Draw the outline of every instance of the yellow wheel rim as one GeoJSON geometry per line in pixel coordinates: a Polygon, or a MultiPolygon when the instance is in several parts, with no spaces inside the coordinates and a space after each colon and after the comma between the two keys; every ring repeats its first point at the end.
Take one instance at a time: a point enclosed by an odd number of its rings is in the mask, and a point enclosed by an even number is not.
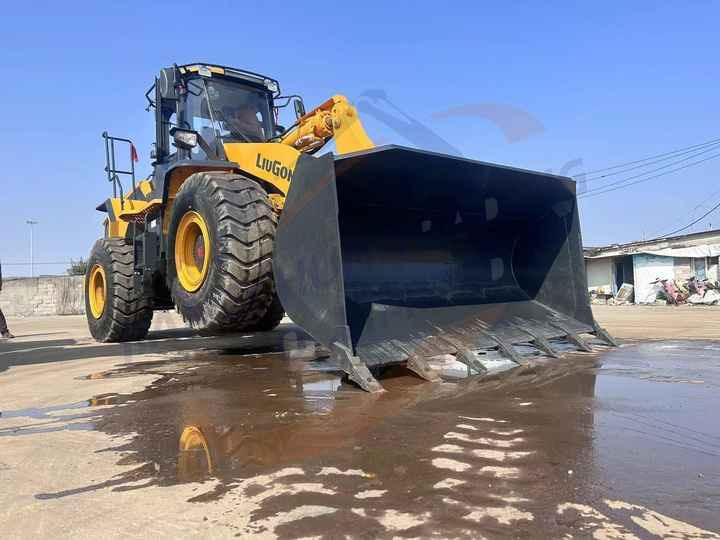
{"type": "Polygon", "coordinates": [[[90,310],[92,315],[95,319],[100,319],[104,312],[105,307],[107,290],[106,281],[106,275],[104,269],[99,264],[95,264],[91,269],[88,282],[88,287],[87,292],[89,299],[90,310]]]}
{"type": "Polygon", "coordinates": [[[210,249],[210,238],[207,226],[201,215],[193,211],[189,211],[182,218],[177,230],[175,242],[175,263],[178,279],[183,289],[189,292],[195,292],[202,286],[208,272],[211,254],[210,249]]]}

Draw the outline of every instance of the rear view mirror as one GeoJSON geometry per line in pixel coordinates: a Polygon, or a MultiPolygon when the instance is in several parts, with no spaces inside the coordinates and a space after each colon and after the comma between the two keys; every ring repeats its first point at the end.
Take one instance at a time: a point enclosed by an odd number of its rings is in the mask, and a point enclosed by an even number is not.
{"type": "Polygon", "coordinates": [[[176,88],[177,82],[177,70],[174,68],[166,68],[161,70],[157,82],[159,91],[162,98],[171,100],[178,98],[176,88]]]}
{"type": "Polygon", "coordinates": [[[306,112],[303,101],[299,98],[295,98],[293,101],[294,108],[296,116],[298,119],[302,117],[306,114],[306,112]]]}

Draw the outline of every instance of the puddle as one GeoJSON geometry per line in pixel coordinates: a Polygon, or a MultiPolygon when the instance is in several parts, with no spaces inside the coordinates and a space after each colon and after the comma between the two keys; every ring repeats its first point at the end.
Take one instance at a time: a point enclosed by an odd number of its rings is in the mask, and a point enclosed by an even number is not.
{"type": "Polygon", "coordinates": [[[30,408],[0,411],[0,437],[22,436],[61,431],[87,431],[94,430],[96,426],[93,421],[99,413],[98,407],[114,405],[118,405],[131,400],[126,396],[114,394],[102,394],[87,400],[39,408],[30,408]],[[8,427],[4,427],[1,421],[11,419],[26,419],[31,423],[25,424],[18,424],[14,423],[8,427]],[[80,413],[67,412],[67,411],[84,410],[80,413]],[[32,422],[35,420],[41,420],[41,422],[32,422]]]}
{"type": "Polygon", "coordinates": [[[331,362],[284,354],[243,354],[204,352],[165,362],[131,364],[101,374],[105,378],[152,372],[161,377],[146,389],[127,396],[108,395],[95,400],[45,409],[4,412],[1,418],[55,419],[55,413],[101,403],[110,407],[91,407],[93,422],[73,424],[123,438],[112,450],[122,456],[119,464],[136,466],[111,478],[65,491],[36,494],[38,499],[58,498],[105,488],[129,490],[213,480],[214,488],[201,488],[192,501],[212,501],[226,496],[259,501],[255,519],[262,523],[302,505],[326,509],[285,535],[331,535],[355,528],[375,537],[395,532],[423,538],[441,530],[446,536],[471,537],[481,528],[488,534],[522,536],[536,536],[540,530],[555,538],[594,530],[606,518],[610,528],[645,538],[648,532],[628,516],[628,507],[648,509],[712,530],[720,527],[720,424],[714,416],[720,405],[720,348],[710,342],[675,342],[634,344],[603,353],[601,367],[594,355],[578,354],[481,379],[462,379],[467,369],[447,364],[458,380],[432,385],[399,368],[386,369],[381,380],[388,392],[371,395],[343,382],[341,372],[331,362]]]}
{"type": "Polygon", "coordinates": [[[83,401],[40,408],[30,408],[0,411],[0,419],[15,418],[46,419],[52,419],[52,413],[60,411],[76,409],[82,409],[91,406],[91,400],[83,400],[83,401]]]}
{"type": "Polygon", "coordinates": [[[142,391],[129,395],[103,395],[82,402],[39,409],[4,411],[3,418],[47,419],[49,425],[28,425],[0,429],[0,435],[17,436],[72,429],[96,429],[112,435],[136,434],[130,448],[135,454],[133,461],[156,464],[149,471],[163,484],[193,481],[214,477],[228,481],[348,446],[370,428],[425,393],[423,383],[400,368],[387,369],[383,382],[389,391],[380,395],[371,395],[343,382],[343,373],[329,361],[289,359],[281,355],[239,355],[223,351],[194,354],[191,362],[181,359],[133,364],[87,376],[92,379],[110,379],[150,373],[158,374],[159,379],[142,391]],[[57,415],[70,409],[88,409],[86,413],[75,415],[57,415]],[[93,422],[78,422],[84,418],[92,418],[93,422]]]}
{"type": "Polygon", "coordinates": [[[653,503],[664,500],[663,506],[670,507],[670,500],[684,508],[684,514],[691,520],[707,519],[708,512],[714,513],[716,528],[720,527],[720,421],[716,413],[720,406],[720,348],[708,342],[676,342],[672,343],[647,343],[608,353],[603,367],[599,372],[595,389],[594,420],[595,453],[594,470],[603,484],[613,489],[621,489],[628,499],[653,503]]]}

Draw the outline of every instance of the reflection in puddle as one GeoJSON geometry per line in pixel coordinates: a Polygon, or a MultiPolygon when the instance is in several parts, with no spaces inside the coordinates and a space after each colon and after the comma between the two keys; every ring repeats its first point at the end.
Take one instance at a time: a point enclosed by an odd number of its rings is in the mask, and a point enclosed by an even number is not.
{"type": "Polygon", "coordinates": [[[178,466],[178,477],[186,481],[190,481],[200,479],[213,474],[214,468],[209,442],[199,427],[193,426],[186,426],[180,436],[178,466]]]}
{"type": "MultiPolygon", "coordinates": [[[[232,367],[239,371],[238,376],[223,380],[224,390],[195,384],[191,391],[179,396],[168,396],[164,399],[178,399],[177,420],[180,429],[177,463],[177,481],[197,480],[209,477],[230,478],[244,477],[266,469],[319,458],[328,453],[352,445],[354,441],[395,411],[399,411],[417,395],[412,390],[419,382],[405,373],[390,373],[386,383],[397,391],[378,395],[368,394],[342,382],[342,373],[321,362],[290,361],[277,366],[277,358],[270,361],[259,357],[232,367]],[[252,379],[245,373],[252,369],[252,379]]],[[[166,456],[167,462],[172,461],[173,456],[166,456]]]]}

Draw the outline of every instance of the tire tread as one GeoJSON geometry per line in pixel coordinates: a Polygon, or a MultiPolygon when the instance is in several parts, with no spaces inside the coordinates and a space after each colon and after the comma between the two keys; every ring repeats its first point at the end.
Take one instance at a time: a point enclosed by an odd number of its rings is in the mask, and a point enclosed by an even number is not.
{"type": "Polygon", "coordinates": [[[217,270],[213,274],[212,290],[202,310],[183,308],[181,295],[177,294],[176,284],[172,288],[174,301],[184,319],[193,326],[208,334],[239,330],[252,326],[262,319],[271,303],[275,291],[272,275],[272,254],[277,218],[264,190],[257,182],[241,175],[232,173],[205,172],[193,175],[184,183],[178,195],[188,191],[204,192],[213,209],[217,220],[216,243],[219,248],[213,258],[217,270]]]}

